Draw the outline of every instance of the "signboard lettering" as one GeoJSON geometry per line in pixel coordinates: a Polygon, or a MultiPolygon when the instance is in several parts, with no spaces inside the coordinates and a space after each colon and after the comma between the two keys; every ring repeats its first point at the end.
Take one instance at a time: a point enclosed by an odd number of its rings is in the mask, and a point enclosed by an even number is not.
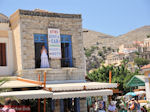
{"type": "Polygon", "coordinates": [[[60,34],[60,30],[59,29],[55,29],[49,28],[48,31],[48,43],[49,49],[48,47],[49,51],[49,57],[52,59],[61,59],[61,43],[60,34]]]}

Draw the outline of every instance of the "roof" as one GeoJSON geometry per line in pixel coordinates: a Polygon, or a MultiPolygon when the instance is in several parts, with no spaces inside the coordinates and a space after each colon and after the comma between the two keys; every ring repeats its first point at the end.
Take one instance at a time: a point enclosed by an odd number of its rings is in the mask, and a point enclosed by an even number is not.
{"type": "Polygon", "coordinates": [[[13,15],[12,13],[11,17],[15,14],[24,15],[28,16],[26,15],[31,16],[37,16],[46,17],[50,17],[65,18],[74,18],[81,19],[81,15],[79,14],[71,14],[57,13],[47,11],[38,9],[39,10],[24,10],[21,9],[17,10],[13,15]]]}
{"type": "Polygon", "coordinates": [[[46,88],[52,89],[50,90],[53,91],[69,91],[82,90],[86,90],[84,89],[88,90],[101,89],[116,88],[117,88],[117,83],[107,83],[93,82],[86,82],[84,83],[72,83],[58,84],[46,84],[46,88]]]}
{"type": "Polygon", "coordinates": [[[136,75],[132,77],[130,81],[129,79],[129,82],[127,84],[128,87],[132,87],[141,86],[145,86],[145,76],[143,75],[136,75]]]}
{"type": "Polygon", "coordinates": [[[0,14],[0,23],[8,23],[9,21],[8,17],[5,15],[1,13],[0,14]]]}
{"type": "Polygon", "coordinates": [[[146,69],[150,68],[150,64],[146,65],[144,65],[144,66],[140,68],[142,69],[146,69]]]}
{"type": "Polygon", "coordinates": [[[37,84],[35,84],[27,82],[16,80],[9,80],[11,81],[7,81],[3,83],[0,87],[1,88],[17,88],[30,87],[39,87],[39,85],[37,84]]]}

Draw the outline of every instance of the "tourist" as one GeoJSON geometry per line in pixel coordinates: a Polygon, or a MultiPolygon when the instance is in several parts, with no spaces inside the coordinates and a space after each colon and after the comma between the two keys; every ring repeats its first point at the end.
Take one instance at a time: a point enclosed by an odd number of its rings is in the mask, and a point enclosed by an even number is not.
{"type": "Polygon", "coordinates": [[[44,45],[43,44],[41,51],[41,67],[39,68],[49,68],[50,67],[49,64],[48,58],[47,51],[44,45]]]}
{"type": "Polygon", "coordinates": [[[99,103],[99,107],[98,112],[105,112],[105,105],[103,101],[100,101],[99,103]]]}
{"type": "Polygon", "coordinates": [[[110,112],[116,112],[116,107],[114,102],[112,100],[109,105],[108,110],[110,112]]]}
{"type": "Polygon", "coordinates": [[[1,112],[17,112],[15,110],[11,108],[12,104],[11,99],[10,98],[6,98],[5,100],[5,104],[4,107],[3,107],[1,112]]]}

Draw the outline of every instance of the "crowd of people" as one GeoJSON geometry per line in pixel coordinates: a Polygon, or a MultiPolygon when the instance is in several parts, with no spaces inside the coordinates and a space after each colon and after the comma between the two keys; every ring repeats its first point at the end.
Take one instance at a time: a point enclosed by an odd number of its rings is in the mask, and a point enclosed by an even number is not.
{"type": "Polygon", "coordinates": [[[96,100],[92,105],[89,110],[89,112],[106,112],[106,110],[108,110],[110,112],[117,112],[117,110],[116,105],[114,101],[111,101],[107,109],[107,107],[106,108],[106,103],[103,101],[98,101],[96,100]]]}

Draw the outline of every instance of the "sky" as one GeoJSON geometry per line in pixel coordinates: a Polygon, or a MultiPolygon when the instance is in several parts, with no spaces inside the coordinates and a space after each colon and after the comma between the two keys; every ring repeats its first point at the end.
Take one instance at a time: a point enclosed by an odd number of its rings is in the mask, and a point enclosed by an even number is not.
{"type": "Polygon", "coordinates": [[[150,0],[0,0],[0,13],[2,13],[8,16],[8,17],[12,14],[18,9],[22,9],[33,10],[37,8],[47,10],[53,12],[63,13],[76,14],[82,14],[83,25],[83,29],[84,28],[96,31],[115,36],[121,35],[126,33],[137,28],[147,25],[150,25],[150,0]]]}

